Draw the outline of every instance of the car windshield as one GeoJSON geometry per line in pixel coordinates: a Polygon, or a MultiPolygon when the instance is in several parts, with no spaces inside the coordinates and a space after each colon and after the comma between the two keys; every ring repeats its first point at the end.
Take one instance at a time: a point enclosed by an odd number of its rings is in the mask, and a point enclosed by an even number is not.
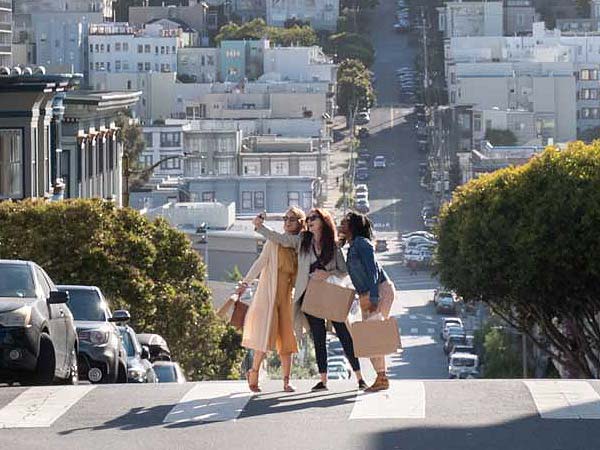
{"type": "Polygon", "coordinates": [[[125,329],[121,329],[121,335],[123,343],[123,345],[126,351],[128,357],[134,357],[136,354],[136,346],[129,332],[125,329]]]}
{"type": "Polygon", "coordinates": [[[447,304],[451,304],[453,303],[453,299],[450,297],[444,297],[440,299],[440,303],[447,304]]]}
{"type": "Polygon", "coordinates": [[[67,304],[72,313],[75,320],[82,321],[95,321],[104,322],[107,320],[106,307],[102,299],[96,290],[84,289],[60,288],[61,291],[69,291],[69,300],[67,304]]]}
{"type": "Polygon", "coordinates": [[[474,367],[475,365],[475,360],[470,358],[463,358],[459,357],[457,358],[452,358],[452,365],[458,367],[474,367]]]}
{"type": "Polygon", "coordinates": [[[153,368],[160,382],[177,382],[177,377],[175,367],[170,365],[154,365],[153,368]]]}
{"type": "Polygon", "coordinates": [[[31,271],[27,265],[15,264],[0,264],[0,297],[36,298],[35,286],[31,271]]]}

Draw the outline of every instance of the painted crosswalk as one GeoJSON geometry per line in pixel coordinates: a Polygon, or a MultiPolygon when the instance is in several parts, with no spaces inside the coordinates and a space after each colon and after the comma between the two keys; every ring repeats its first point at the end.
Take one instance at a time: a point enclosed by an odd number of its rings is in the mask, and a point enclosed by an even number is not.
{"type": "MultiPolygon", "coordinates": [[[[498,380],[487,385],[485,380],[397,380],[391,379],[390,390],[371,394],[360,392],[349,394],[355,386],[353,382],[330,382],[331,391],[325,394],[313,394],[308,391],[312,381],[299,382],[301,392],[290,395],[278,391],[279,383],[267,384],[264,395],[250,393],[244,381],[226,381],[191,383],[176,391],[151,386],[135,388],[136,395],[123,395],[119,402],[111,401],[109,406],[117,418],[124,410],[140,411],[140,402],[150,401],[162,406],[158,422],[168,426],[190,423],[230,422],[234,424],[261,415],[257,409],[266,404],[270,415],[279,404],[299,410],[305,402],[308,408],[313,408],[321,403],[331,405],[332,399],[343,394],[347,400],[328,407],[336,409],[335,416],[341,420],[357,421],[375,419],[414,420],[434,420],[441,415],[445,417],[464,410],[461,405],[470,401],[466,396],[472,389],[474,398],[482,398],[478,391],[492,389],[497,386],[498,380]],[[164,409],[165,395],[172,395],[175,391],[179,395],[168,400],[169,409],[164,409]],[[451,398],[453,392],[463,392],[455,399],[451,398]],[[446,383],[458,383],[454,390],[446,383]],[[465,392],[466,383],[472,383],[465,392]]],[[[69,427],[69,421],[75,421],[82,411],[96,408],[106,398],[114,398],[114,388],[110,386],[51,386],[28,388],[7,388],[12,394],[7,397],[0,388],[0,437],[3,429],[69,427]]],[[[584,380],[504,380],[514,394],[513,398],[500,401],[496,409],[542,419],[600,420],[600,384],[584,380]]],[[[100,426],[110,420],[110,410],[97,419],[100,426]]],[[[477,410],[477,404],[473,403],[470,409],[477,410]]],[[[490,405],[480,405],[484,409],[490,405]]]]}

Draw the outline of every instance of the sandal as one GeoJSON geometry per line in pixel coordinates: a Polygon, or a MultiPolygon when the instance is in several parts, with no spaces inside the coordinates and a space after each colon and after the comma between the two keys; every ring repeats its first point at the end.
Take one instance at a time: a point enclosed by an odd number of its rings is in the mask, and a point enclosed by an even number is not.
{"type": "Polygon", "coordinates": [[[284,386],[283,389],[284,392],[293,393],[291,392],[296,392],[296,388],[292,385],[290,383],[290,378],[289,376],[285,376],[283,379],[284,386]]]}
{"type": "Polygon", "coordinates": [[[262,392],[258,384],[258,371],[253,369],[249,369],[246,373],[246,378],[251,392],[258,393],[262,392]],[[256,374],[256,382],[254,383],[251,382],[251,378],[252,374],[256,374]]]}

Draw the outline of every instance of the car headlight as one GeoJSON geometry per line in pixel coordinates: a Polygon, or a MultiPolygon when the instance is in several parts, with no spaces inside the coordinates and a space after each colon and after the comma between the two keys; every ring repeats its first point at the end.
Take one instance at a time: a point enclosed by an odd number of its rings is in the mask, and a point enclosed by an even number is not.
{"type": "Polygon", "coordinates": [[[25,327],[30,324],[31,316],[31,307],[27,306],[22,307],[17,309],[9,312],[0,313],[0,325],[7,327],[25,327]]]}
{"type": "Polygon", "coordinates": [[[144,378],[145,372],[140,369],[133,368],[129,368],[131,369],[128,369],[128,374],[129,378],[140,379],[144,378]]]}
{"type": "Polygon", "coordinates": [[[78,332],[78,337],[80,341],[84,341],[89,342],[94,345],[99,345],[106,344],[109,339],[109,333],[104,331],[90,330],[82,330],[78,332]]]}

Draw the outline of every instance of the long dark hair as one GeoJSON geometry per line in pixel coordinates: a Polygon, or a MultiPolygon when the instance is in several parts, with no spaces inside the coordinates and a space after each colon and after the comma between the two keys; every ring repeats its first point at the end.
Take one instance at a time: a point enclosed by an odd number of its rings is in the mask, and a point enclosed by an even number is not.
{"type": "MultiPolygon", "coordinates": [[[[321,243],[320,241],[321,253],[319,260],[324,266],[334,258],[334,254],[337,244],[337,228],[334,220],[331,214],[325,210],[320,208],[313,208],[309,214],[310,215],[315,214],[319,216],[322,222],[321,243]]],[[[301,253],[308,253],[311,249],[313,238],[313,232],[307,231],[303,233],[301,245],[301,253]]]]}
{"type": "Polygon", "coordinates": [[[347,213],[345,217],[347,224],[349,230],[351,234],[353,239],[360,236],[372,241],[374,237],[373,228],[371,220],[365,215],[357,212],[352,211],[347,213]]]}

